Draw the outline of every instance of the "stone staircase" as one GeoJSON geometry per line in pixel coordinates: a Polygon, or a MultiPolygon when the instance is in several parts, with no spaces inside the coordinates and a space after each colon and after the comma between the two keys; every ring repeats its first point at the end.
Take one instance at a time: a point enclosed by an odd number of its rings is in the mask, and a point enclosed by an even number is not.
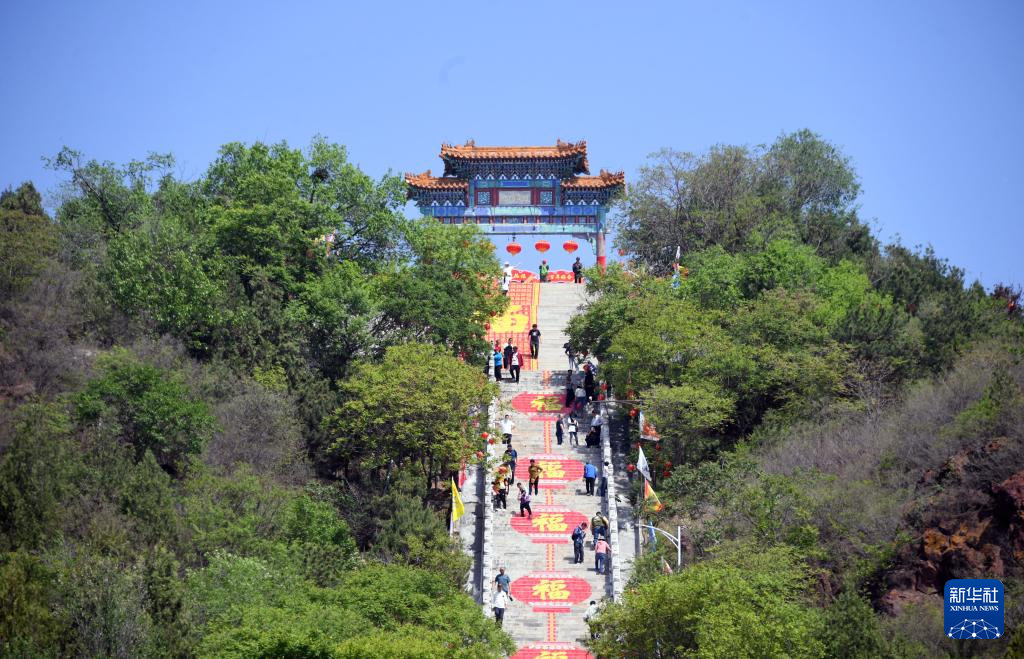
{"type": "MultiPolygon", "coordinates": [[[[505,615],[504,628],[513,636],[520,650],[513,657],[523,659],[541,656],[561,656],[567,659],[589,657],[582,644],[590,633],[582,617],[591,600],[599,601],[620,593],[624,568],[632,558],[632,545],[628,550],[619,544],[621,521],[614,528],[612,566],[603,575],[595,572],[593,543],[588,529],[583,565],[574,563],[570,534],[577,524],[601,510],[615,523],[614,489],[623,479],[612,476],[610,488],[613,515],[599,494],[586,495],[582,472],[587,461],[599,467],[610,455],[606,424],[603,446],[588,449],[582,441],[590,422],[581,422],[580,447],[569,445],[568,436],[560,446],[555,438],[555,421],[563,406],[568,364],[563,351],[565,325],[586,300],[584,287],[571,284],[540,284],[539,305],[533,310],[542,338],[536,370],[523,371],[519,383],[501,382],[502,395],[490,410],[495,421],[509,413],[516,425],[512,443],[519,455],[515,481],[526,486],[529,461],[533,457],[546,470],[540,481],[540,494],[532,496],[533,520],[519,517],[518,488],[513,486],[506,509],[494,511],[481,496],[480,507],[482,522],[477,555],[481,602],[489,616],[493,581],[501,566],[511,578],[513,600],[505,615]]],[[[491,458],[496,459],[505,451],[500,442],[490,447],[491,458]]],[[[631,546],[629,533],[621,536],[631,546]]]]}

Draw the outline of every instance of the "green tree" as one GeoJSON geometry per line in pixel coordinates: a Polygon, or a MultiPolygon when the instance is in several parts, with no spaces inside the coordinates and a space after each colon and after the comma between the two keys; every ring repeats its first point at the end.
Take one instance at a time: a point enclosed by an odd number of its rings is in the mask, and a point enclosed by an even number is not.
{"type": "Polygon", "coordinates": [[[848,588],[842,592],[825,612],[824,643],[829,656],[840,656],[852,659],[874,659],[891,655],[876,614],[868,603],[853,590],[848,588]]]}
{"type": "Polygon", "coordinates": [[[695,464],[714,455],[719,449],[717,436],[730,420],[735,411],[735,398],[713,383],[699,382],[672,387],[657,386],[645,392],[647,406],[652,420],[670,449],[676,461],[695,464]]]}
{"type": "Polygon", "coordinates": [[[792,551],[777,546],[768,549],[740,546],[675,574],[644,583],[627,593],[623,602],[608,605],[591,627],[599,636],[588,645],[599,656],[633,655],[656,658],[685,656],[704,657],[764,657],[768,656],[825,657],[820,635],[823,629],[821,613],[811,605],[806,595],[811,581],[808,569],[792,551]]]}
{"type": "Polygon", "coordinates": [[[322,275],[303,284],[298,301],[290,304],[287,312],[291,321],[297,326],[307,327],[310,356],[316,368],[328,378],[335,379],[345,376],[351,360],[366,356],[374,344],[373,325],[379,304],[370,280],[358,268],[354,262],[346,261],[326,267],[322,275]]]}
{"type": "Polygon", "coordinates": [[[410,340],[446,346],[454,354],[464,353],[474,363],[481,363],[487,347],[483,325],[488,318],[504,310],[508,299],[499,294],[494,284],[500,274],[499,265],[488,242],[475,227],[442,225],[433,220],[423,220],[411,226],[409,237],[413,260],[382,277],[379,286],[383,316],[377,331],[391,343],[410,340]]]}
{"type": "Polygon", "coordinates": [[[399,471],[393,475],[387,492],[371,500],[370,509],[376,522],[376,530],[369,553],[385,563],[402,563],[422,568],[443,576],[456,586],[464,583],[466,575],[471,567],[471,560],[461,550],[449,534],[446,522],[435,510],[422,504],[427,494],[420,482],[406,471],[399,471]]]}
{"type": "Polygon", "coordinates": [[[25,182],[15,190],[8,189],[0,193],[0,299],[8,300],[24,290],[30,281],[42,270],[47,260],[56,250],[57,231],[42,208],[41,197],[31,182],[25,182]]]}
{"type": "Polygon", "coordinates": [[[469,421],[482,415],[486,405],[495,394],[495,385],[488,382],[479,369],[439,352],[433,345],[409,343],[388,348],[382,363],[364,363],[356,367],[351,378],[339,385],[342,402],[326,421],[333,430],[334,437],[323,458],[336,463],[356,480],[375,480],[378,471],[393,463],[400,465],[407,462],[419,469],[428,487],[455,468],[475,450],[475,434],[469,421]]]}
{"type": "Polygon", "coordinates": [[[220,554],[213,556],[209,566],[189,575],[190,606],[203,628],[196,655],[225,657],[278,656],[317,657],[387,656],[392,648],[403,648],[398,654],[417,656],[498,657],[514,650],[511,640],[483,615],[479,606],[446,579],[427,571],[407,567],[374,565],[346,574],[336,588],[323,589],[296,580],[280,568],[259,560],[220,554]]]}
{"type": "Polygon", "coordinates": [[[58,644],[62,630],[59,619],[54,615],[51,606],[54,593],[54,574],[37,556],[25,551],[0,554],[0,654],[6,657],[24,657],[57,656],[58,644]]]}
{"type": "Polygon", "coordinates": [[[120,348],[101,356],[97,361],[99,376],[90,381],[74,398],[75,411],[80,421],[87,423],[110,422],[115,423],[124,442],[134,448],[137,459],[141,460],[147,451],[151,451],[160,465],[173,475],[182,475],[187,467],[189,457],[199,454],[213,432],[215,423],[206,403],[196,398],[176,373],[142,362],[127,350],[120,348]]]}
{"type": "Polygon", "coordinates": [[[180,338],[193,350],[200,354],[208,353],[217,340],[225,334],[225,327],[231,318],[225,278],[226,265],[214,252],[207,233],[195,231],[178,217],[162,215],[151,219],[136,229],[120,231],[108,244],[108,258],[102,271],[107,295],[129,317],[149,324],[156,333],[170,333],[180,338]]]}
{"type": "Polygon", "coordinates": [[[878,247],[857,217],[855,204],[861,187],[847,157],[834,146],[807,129],[782,135],[767,149],[716,145],[702,156],[665,149],[652,155],[650,164],[642,168],[626,202],[617,242],[658,275],[667,273],[678,246],[687,255],[716,245],[731,253],[745,251],[776,239],[793,239],[809,246],[817,253],[833,261],[850,255],[871,256],[878,247]]]}
{"type": "Polygon", "coordinates": [[[13,442],[0,459],[0,534],[6,548],[19,548],[34,549],[59,541],[67,512],[65,503],[76,491],[78,478],[83,467],[77,447],[71,437],[71,426],[65,413],[55,404],[30,404],[19,407],[13,416],[14,433],[13,442]]]}
{"type": "Polygon", "coordinates": [[[185,584],[182,578],[181,567],[174,555],[167,547],[157,544],[146,551],[141,564],[142,582],[146,595],[146,611],[153,622],[154,648],[154,656],[174,658],[188,656],[191,650],[192,631],[189,627],[185,607],[185,584]]]}

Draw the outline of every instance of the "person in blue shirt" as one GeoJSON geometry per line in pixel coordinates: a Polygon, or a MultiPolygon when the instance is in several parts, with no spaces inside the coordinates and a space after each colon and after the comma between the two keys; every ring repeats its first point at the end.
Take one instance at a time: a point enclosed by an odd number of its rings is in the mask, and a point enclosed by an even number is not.
{"type": "Polygon", "coordinates": [[[588,461],[584,467],[584,478],[586,485],[586,494],[591,495],[595,495],[594,486],[597,475],[597,468],[588,461]]]}
{"type": "Polygon", "coordinates": [[[496,381],[502,381],[501,372],[503,361],[503,355],[501,351],[495,348],[493,355],[494,366],[495,376],[496,381]]]}
{"type": "Polygon", "coordinates": [[[511,581],[509,576],[505,572],[506,568],[502,566],[499,569],[499,574],[495,577],[494,582],[497,586],[503,589],[506,593],[510,593],[510,589],[511,581]]]}

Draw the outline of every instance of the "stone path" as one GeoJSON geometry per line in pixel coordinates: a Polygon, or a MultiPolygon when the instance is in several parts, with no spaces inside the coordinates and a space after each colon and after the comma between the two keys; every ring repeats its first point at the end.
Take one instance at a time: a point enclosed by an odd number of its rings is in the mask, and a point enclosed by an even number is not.
{"type": "MultiPolygon", "coordinates": [[[[540,357],[523,371],[519,384],[503,381],[499,416],[510,413],[516,426],[512,442],[519,454],[515,480],[526,485],[529,461],[532,457],[544,468],[539,495],[533,495],[533,519],[518,516],[518,490],[514,485],[507,510],[487,511],[489,530],[485,535],[483,604],[489,616],[494,576],[502,565],[512,580],[513,602],[506,612],[504,628],[513,636],[519,648],[514,659],[554,656],[570,659],[590,656],[580,645],[589,633],[582,616],[591,600],[600,600],[612,592],[611,576],[596,574],[589,532],[583,564],[574,564],[570,532],[580,521],[589,520],[601,507],[601,497],[586,495],[582,474],[586,461],[600,466],[602,449],[570,446],[567,437],[563,445],[557,445],[554,423],[563,406],[567,363],[562,348],[566,340],[562,329],[584,300],[583,287],[570,284],[514,284],[512,292],[514,318],[495,319],[495,331],[519,334],[524,323],[537,322],[542,333],[540,357]],[[534,308],[524,309],[532,300],[534,308]]],[[[495,459],[505,450],[499,443],[489,449],[495,459]]],[[[519,347],[529,354],[528,345],[519,347]]]]}

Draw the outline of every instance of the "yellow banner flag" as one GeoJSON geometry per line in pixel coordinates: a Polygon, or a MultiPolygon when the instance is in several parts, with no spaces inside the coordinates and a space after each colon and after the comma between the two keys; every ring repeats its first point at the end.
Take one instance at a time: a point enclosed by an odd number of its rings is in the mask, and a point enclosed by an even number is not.
{"type": "Polygon", "coordinates": [[[664,507],[657,495],[651,486],[649,481],[645,479],[644,482],[644,487],[643,494],[647,509],[656,512],[661,511],[664,507]]]}
{"type": "Polygon", "coordinates": [[[465,512],[465,508],[460,494],[453,479],[451,480],[452,502],[452,521],[453,523],[463,516],[465,512]]]}

